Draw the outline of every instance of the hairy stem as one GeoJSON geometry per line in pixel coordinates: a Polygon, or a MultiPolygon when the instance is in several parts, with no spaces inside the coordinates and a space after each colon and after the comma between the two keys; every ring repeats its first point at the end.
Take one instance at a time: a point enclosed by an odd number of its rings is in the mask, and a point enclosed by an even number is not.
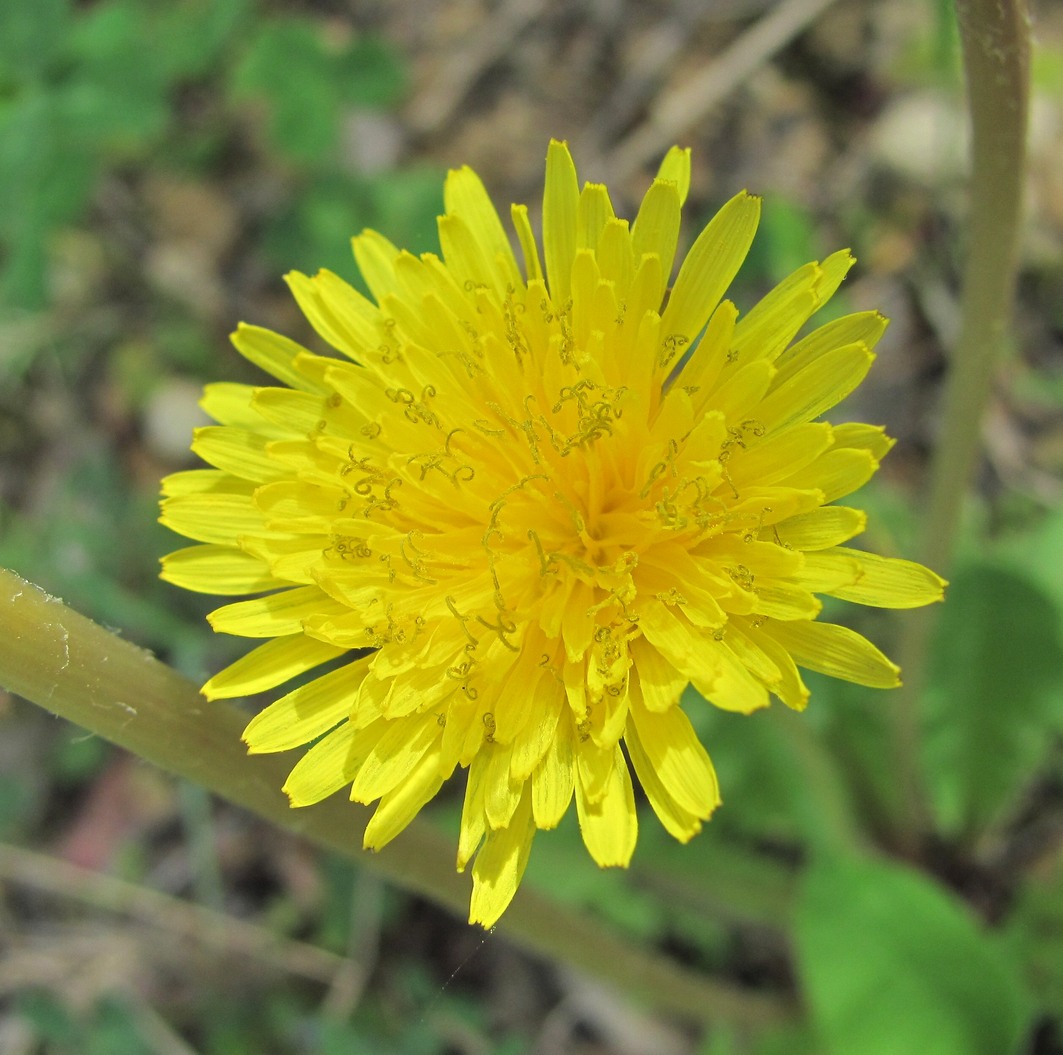
{"type": "MultiPolygon", "coordinates": [[[[957,0],[972,138],[969,216],[959,338],[952,356],[943,398],[939,437],[932,464],[921,560],[946,575],[954,553],[965,494],[980,453],[982,425],[996,369],[1007,344],[1017,268],[1029,87],[1029,21],[1025,0],[957,0]]],[[[927,828],[929,812],[919,775],[920,699],[924,686],[929,645],[934,628],[933,608],[907,614],[900,654],[906,682],[894,711],[894,748],[900,800],[895,832],[902,847],[912,851],[927,828]]]]}

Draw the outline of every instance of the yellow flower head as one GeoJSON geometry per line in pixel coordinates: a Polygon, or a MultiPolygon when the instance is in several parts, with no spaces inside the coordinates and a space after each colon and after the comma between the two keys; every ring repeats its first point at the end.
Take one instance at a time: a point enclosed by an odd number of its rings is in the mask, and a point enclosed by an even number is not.
{"type": "Polygon", "coordinates": [[[688,683],[716,707],[745,713],[767,705],[772,694],[799,710],[809,697],[799,666],[873,687],[895,687],[899,670],[868,641],[843,626],[818,621],[820,593],[867,605],[904,608],[940,599],[943,581],[919,565],[844,547],[866,527],[863,511],[831,503],[865,484],[892,443],[880,428],[815,420],[861,383],[887,321],[874,311],[845,315],[793,343],[798,330],[831,296],[854,261],[845,250],[797,270],[743,317],[723,296],[749,249],[758,220],[759,198],[739,193],[703,229],[668,289],[690,173],[688,151],[670,151],[631,224],[615,216],[604,185],[580,186],[568,148],[553,141],[547,156],[541,255],[524,205],[512,208],[522,265],[479,178],[467,167],[448,174],[440,233],[442,255],[411,256],[371,230],[354,239],[354,255],[373,297],[369,300],[331,273],[287,278],[312,326],[342,357],[319,356],[270,331],[242,324],[232,339],[240,353],[276,378],[281,386],[208,385],[202,404],[219,425],[197,430],[192,448],[213,467],[167,477],[162,523],[200,543],[165,557],[163,578],[193,591],[258,597],[226,605],[209,616],[215,630],[267,641],[206,683],[208,698],[267,690],[348,652],[350,661],[290,692],[251,720],[244,737],[253,753],[311,744],[284,786],[294,806],[309,805],[347,786],[354,801],[379,804],[364,833],[365,847],[380,848],[401,831],[458,767],[469,769],[456,861],[460,871],[474,858],[471,921],[493,925],[517,890],[536,830],[555,827],[574,799],[584,842],[599,866],[627,865],[638,834],[632,769],[663,826],[681,842],[692,838],[720,801],[713,767],[679,702],[688,683]]]}

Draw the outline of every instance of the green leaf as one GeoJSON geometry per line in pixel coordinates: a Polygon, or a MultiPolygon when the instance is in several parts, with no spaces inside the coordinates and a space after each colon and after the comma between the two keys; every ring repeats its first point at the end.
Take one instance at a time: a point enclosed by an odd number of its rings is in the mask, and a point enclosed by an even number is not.
{"type": "Polygon", "coordinates": [[[338,123],[338,91],[334,78],[334,60],[325,47],[321,34],[312,22],[296,18],[283,18],[264,23],[233,72],[230,88],[236,99],[258,98],[264,101],[269,112],[268,133],[273,146],[293,160],[312,163],[327,155],[335,146],[338,123]]]}
{"type": "Polygon", "coordinates": [[[5,0],[0,5],[0,82],[24,81],[43,76],[57,53],[62,40],[69,9],[69,0],[5,0]]]}
{"type": "Polygon", "coordinates": [[[439,246],[437,218],[443,211],[442,189],[444,180],[443,172],[431,167],[417,167],[398,170],[373,179],[371,186],[371,197],[373,212],[369,225],[386,234],[392,242],[414,253],[427,252],[439,253],[439,246]]]}
{"type": "Polygon", "coordinates": [[[1016,954],[1026,966],[1027,976],[1045,1013],[1063,1020],[1063,862],[1057,859],[1047,865],[1042,859],[1033,875],[1029,876],[1018,892],[1016,903],[1006,923],[1008,939],[1016,954]]]}
{"type": "Polygon", "coordinates": [[[982,562],[961,567],[953,577],[931,652],[930,687],[926,696],[928,718],[924,748],[924,762],[941,825],[946,831],[969,833],[991,821],[1038,771],[1050,745],[1050,732],[1063,730],[1063,644],[1058,607],[1039,585],[1016,571],[982,562]]]}
{"type": "MultiPolygon", "coordinates": [[[[723,803],[710,823],[742,836],[781,842],[797,842],[802,835],[812,838],[817,821],[815,801],[809,790],[776,708],[748,715],[724,711],[706,702],[692,687],[688,687],[682,699],[682,705],[712,760],[718,776],[723,803]]],[[[801,715],[799,720],[808,721],[808,715],[801,715]]]]}
{"type": "Polygon", "coordinates": [[[805,876],[797,910],[795,933],[798,966],[813,1020],[830,1055],[1007,1055],[1017,1051],[1031,1014],[1018,966],[1010,961],[996,938],[983,931],[964,905],[925,876],[891,862],[823,857],[813,863],[805,876]]]}
{"type": "Polygon", "coordinates": [[[252,16],[251,0],[185,0],[179,4],[159,6],[156,11],[157,19],[154,31],[158,39],[166,41],[166,47],[159,50],[157,56],[170,78],[177,79],[208,75],[219,62],[224,61],[223,53],[244,29],[252,16]]]}
{"type": "Polygon", "coordinates": [[[397,103],[407,88],[406,71],[400,54],[380,37],[366,36],[361,38],[337,60],[335,73],[340,96],[344,102],[358,106],[383,108],[397,103]]]}
{"type": "MultiPolygon", "coordinates": [[[[1063,611],[1063,562],[1059,558],[1063,550],[1063,508],[1055,508],[1028,529],[1001,542],[995,549],[994,556],[998,557],[1004,565],[1035,580],[1038,586],[1049,595],[1058,610],[1063,611]]],[[[1047,401],[1053,404],[1063,398],[1063,387],[1047,401]]]]}
{"type": "Polygon", "coordinates": [[[131,1007],[127,1007],[124,1001],[114,998],[105,998],[97,1004],[91,1025],[87,1031],[85,1051],[86,1055],[150,1055],[152,1048],[141,1037],[135,1013],[131,1007]]]}
{"type": "Polygon", "coordinates": [[[67,118],[54,94],[33,88],[4,106],[0,103],[0,198],[6,206],[0,216],[0,302],[32,309],[40,307],[46,299],[47,238],[56,227],[80,217],[96,177],[95,160],[86,153],[69,147],[67,118]]]}
{"type": "Polygon", "coordinates": [[[290,204],[279,209],[269,218],[264,237],[264,249],[274,263],[285,270],[293,269],[312,274],[323,267],[332,270],[348,281],[359,282],[349,238],[371,223],[373,207],[363,183],[351,177],[334,175],[321,177],[310,187],[296,193],[290,204]]]}
{"type": "Polygon", "coordinates": [[[371,36],[357,38],[353,43],[329,34],[327,27],[304,18],[288,17],[274,19],[262,25],[234,69],[230,82],[230,92],[236,100],[257,99],[265,104],[268,115],[268,135],[273,145],[295,162],[316,164],[336,151],[340,112],[343,106],[383,106],[396,102],[406,88],[406,75],[398,53],[382,40],[371,36]]]}
{"type": "Polygon", "coordinates": [[[47,1050],[73,1050],[66,1045],[76,1044],[81,1034],[79,1025],[72,1014],[66,1009],[56,995],[43,989],[29,989],[15,995],[13,1020],[18,1024],[29,1029],[33,1038],[44,1041],[48,1046],[47,1050]]]}
{"type": "Polygon", "coordinates": [[[144,45],[154,37],[146,10],[134,0],[112,0],[91,9],[75,21],[68,40],[68,50],[78,67],[58,89],[69,131],[69,142],[101,154],[116,152],[123,155],[134,155],[149,145],[165,129],[170,113],[165,65],[158,60],[155,49],[144,45]]]}

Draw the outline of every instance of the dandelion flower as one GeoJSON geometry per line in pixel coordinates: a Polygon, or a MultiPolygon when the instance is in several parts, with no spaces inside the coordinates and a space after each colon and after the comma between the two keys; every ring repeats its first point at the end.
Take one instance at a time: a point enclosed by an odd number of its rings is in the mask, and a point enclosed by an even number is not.
{"type": "Polygon", "coordinates": [[[364,832],[365,847],[380,848],[398,834],[459,768],[467,770],[456,867],[474,866],[470,920],[491,927],[515,895],[537,830],[556,827],[574,799],[584,844],[599,866],[626,866],[638,836],[633,775],[666,831],[687,842],[721,802],[713,766],[679,701],[688,684],[716,707],[747,714],[774,696],[795,710],[807,705],[800,667],[876,688],[898,685],[898,667],[846,626],[819,621],[820,595],[895,609],[939,600],[944,581],[919,565],[846,547],[867,521],[861,510],[833,503],[867,482],[892,443],[879,427],[817,420],[862,382],[887,321],[874,311],[845,315],[794,341],[806,321],[831,297],[854,261],[846,250],[796,270],[743,317],[725,295],[754,238],[760,199],[741,192],[698,235],[669,289],[690,169],[688,151],[669,151],[632,224],[615,215],[605,186],[579,183],[568,148],[554,141],[547,154],[541,255],[525,206],[512,207],[520,262],[478,176],[467,167],[448,174],[439,228],[442,256],[405,253],[371,230],[352,241],[369,299],[328,271],[287,276],[300,308],[337,357],[317,355],[268,330],[242,324],[232,337],[237,350],[280,385],[209,384],[202,404],[218,425],[197,430],[192,447],[212,467],[168,476],[161,522],[198,543],[165,557],[163,578],[193,591],[254,597],[219,607],[209,618],[214,630],[265,641],[205,685],[209,699],[262,692],[347,655],[258,714],[243,734],[252,753],[310,745],[284,785],[293,806],[306,806],[347,787],[353,801],[378,804],[364,832]]]}

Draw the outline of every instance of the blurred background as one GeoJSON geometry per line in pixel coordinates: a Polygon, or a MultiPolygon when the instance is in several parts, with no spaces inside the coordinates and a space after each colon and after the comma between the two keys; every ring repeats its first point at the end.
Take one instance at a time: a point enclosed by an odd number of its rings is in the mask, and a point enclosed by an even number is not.
{"type": "MultiPolygon", "coordinates": [[[[733,295],[743,311],[794,267],[848,245],[860,261],[829,312],[879,308],[892,319],[870,379],[840,415],[882,424],[900,441],[862,501],[872,514],[871,549],[910,554],[940,386],[955,328],[965,206],[965,113],[954,13],[948,0],[391,0],[4,0],[0,7],[0,562],[201,681],[246,650],[243,642],[213,636],[202,617],[217,604],[157,581],[158,556],[183,544],[155,523],[159,477],[196,463],[187,450],[205,380],[260,380],[226,340],[239,320],[267,326],[320,348],[282,283],[283,272],[329,267],[358,285],[348,238],[368,225],[413,251],[434,250],[446,168],[472,164],[501,208],[523,200],[536,209],[549,137],[568,139],[583,178],[608,182],[618,214],[632,216],[661,156],[674,141],[694,148],[686,241],[739,188],[765,195],[763,227],[733,295]]],[[[536,959],[440,910],[162,774],[20,700],[0,695],[0,1051],[14,1055],[219,1055],[370,1052],[376,1055],[717,1055],[838,1052],[865,1055],[804,1022],[775,1030],[701,1028],[648,1014],[592,980],[536,959]]],[[[991,408],[977,505],[943,619],[925,708],[924,758],[939,834],[919,865],[992,925],[1022,984],[1025,1053],[1063,1053],[1063,560],[1063,3],[1037,2],[1028,202],[1014,348],[991,408]]],[[[758,992],[790,996],[796,984],[791,932],[798,867],[816,822],[782,718],[703,714],[695,718],[720,772],[726,806],[686,849],[647,821],[629,874],[599,873],[582,849],[574,822],[537,839],[527,882],[600,916],[633,940],[758,992]]],[[[888,696],[816,679],[808,720],[835,760],[865,827],[876,831],[875,783],[891,779],[880,751],[888,696]]],[[[461,790],[432,809],[433,820],[456,836],[461,790]]],[[[862,613],[860,627],[889,649],[897,623],[862,613]]]]}

